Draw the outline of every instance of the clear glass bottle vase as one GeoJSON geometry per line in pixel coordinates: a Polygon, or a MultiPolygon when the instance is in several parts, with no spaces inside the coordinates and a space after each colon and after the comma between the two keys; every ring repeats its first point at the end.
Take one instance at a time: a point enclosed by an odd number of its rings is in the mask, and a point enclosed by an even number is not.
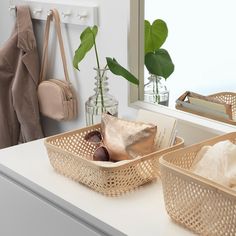
{"type": "Polygon", "coordinates": [[[85,104],[86,118],[86,122],[87,126],[99,123],[101,122],[101,117],[103,113],[107,113],[117,117],[118,115],[118,102],[112,95],[108,93],[109,90],[108,85],[108,81],[107,83],[108,78],[106,75],[108,69],[95,69],[97,73],[97,74],[95,78],[96,79],[95,86],[96,86],[94,90],[95,94],[89,97],[85,104]]]}
{"type": "Polygon", "coordinates": [[[163,81],[161,77],[156,75],[150,74],[149,78],[148,76],[148,81],[144,86],[144,101],[151,103],[158,104],[166,106],[170,105],[169,104],[169,92],[163,81]]]}

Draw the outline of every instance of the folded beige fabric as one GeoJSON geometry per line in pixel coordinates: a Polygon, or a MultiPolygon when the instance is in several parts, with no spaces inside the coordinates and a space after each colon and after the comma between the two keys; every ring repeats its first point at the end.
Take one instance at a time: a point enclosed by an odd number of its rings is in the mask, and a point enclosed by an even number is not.
{"type": "Polygon", "coordinates": [[[205,146],[199,151],[191,168],[194,173],[209,179],[225,186],[236,189],[236,145],[228,140],[219,142],[212,146],[205,146]]]}

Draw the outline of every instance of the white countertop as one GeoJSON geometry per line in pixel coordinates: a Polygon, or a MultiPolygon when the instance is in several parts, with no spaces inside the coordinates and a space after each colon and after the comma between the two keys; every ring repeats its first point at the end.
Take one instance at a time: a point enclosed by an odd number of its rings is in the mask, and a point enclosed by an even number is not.
{"type": "Polygon", "coordinates": [[[0,150],[0,164],[10,169],[29,180],[38,186],[54,194],[69,203],[74,207],[82,210],[109,225],[130,236],[157,235],[179,235],[183,236],[194,235],[191,232],[174,223],[169,217],[165,210],[163,195],[160,181],[155,182],[141,187],[136,190],[119,197],[106,197],[82,185],[56,173],[50,165],[45,148],[42,140],[32,142],[0,150]]]}

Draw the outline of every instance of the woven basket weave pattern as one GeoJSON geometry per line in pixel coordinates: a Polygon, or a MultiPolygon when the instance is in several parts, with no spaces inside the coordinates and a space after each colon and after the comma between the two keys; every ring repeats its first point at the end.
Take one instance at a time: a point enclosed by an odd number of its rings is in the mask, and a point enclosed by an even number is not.
{"type": "Polygon", "coordinates": [[[207,96],[210,98],[214,98],[218,100],[219,102],[223,102],[231,105],[232,113],[232,119],[221,118],[211,114],[201,112],[201,111],[198,112],[189,108],[187,108],[179,104],[176,104],[176,109],[182,110],[188,112],[198,115],[213,119],[224,122],[234,125],[236,125],[236,93],[230,92],[220,92],[222,93],[218,93],[207,96]]]}
{"type": "Polygon", "coordinates": [[[232,117],[234,121],[236,118],[236,93],[231,93],[227,92],[229,93],[219,93],[211,95],[210,97],[213,97],[222,102],[224,102],[228,104],[231,104],[232,106],[232,117]]]}
{"type": "Polygon", "coordinates": [[[84,140],[84,136],[88,133],[94,130],[100,130],[100,125],[97,125],[48,138],[45,142],[50,162],[56,171],[79,182],[84,184],[101,193],[112,196],[119,195],[131,190],[158,177],[159,175],[159,166],[158,162],[161,155],[166,152],[183,146],[183,140],[179,138],[177,139],[177,143],[169,149],[157,152],[151,154],[124,164],[113,167],[103,167],[98,165],[91,161],[93,153],[96,147],[95,145],[91,144],[84,140]]]}
{"type": "Polygon", "coordinates": [[[236,143],[236,133],[231,133],[190,147],[164,155],[160,162],[161,175],[165,202],[167,211],[173,220],[181,224],[195,232],[201,235],[221,235],[236,236],[236,191],[235,193],[231,190],[225,187],[204,178],[199,177],[186,170],[189,170],[195,158],[198,151],[205,145],[212,145],[220,141],[228,139],[235,143],[236,143]]]}

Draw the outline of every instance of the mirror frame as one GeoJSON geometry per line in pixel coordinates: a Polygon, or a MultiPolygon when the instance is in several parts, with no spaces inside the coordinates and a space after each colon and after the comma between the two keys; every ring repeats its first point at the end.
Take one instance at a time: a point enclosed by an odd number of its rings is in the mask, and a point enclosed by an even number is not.
{"type": "Polygon", "coordinates": [[[144,92],[143,90],[144,82],[143,77],[144,79],[144,67],[140,65],[144,65],[144,51],[140,49],[143,47],[144,43],[144,37],[141,36],[144,35],[144,24],[142,19],[144,19],[144,12],[145,0],[130,0],[130,22],[128,32],[129,32],[128,45],[128,57],[129,67],[131,71],[139,80],[139,85],[138,87],[134,85],[130,84],[129,99],[129,104],[130,104],[137,101],[142,101],[144,92]]]}
{"type": "Polygon", "coordinates": [[[129,68],[132,73],[136,75],[140,82],[138,87],[134,85],[130,84],[129,87],[128,96],[129,106],[136,109],[144,109],[157,112],[165,115],[175,117],[181,123],[188,123],[193,126],[202,127],[206,130],[217,130],[220,132],[231,132],[236,131],[236,127],[232,125],[196,115],[160,105],[151,104],[143,101],[144,91],[143,89],[144,85],[144,50],[142,49],[144,44],[144,14],[145,0],[130,0],[130,17],[128,27],[128,60],[129,68]]]}

